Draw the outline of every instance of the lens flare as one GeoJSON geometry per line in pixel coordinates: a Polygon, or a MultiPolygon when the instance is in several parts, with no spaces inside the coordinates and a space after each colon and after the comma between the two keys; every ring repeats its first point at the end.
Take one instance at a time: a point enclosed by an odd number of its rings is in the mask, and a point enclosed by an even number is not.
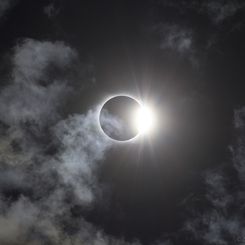
{"type": "Polygon", "coordinates": [[[114,141],[123,142],[135,141],[137,139],[141,139],[138,136],[150,136],[156,128],[158,126],[156,114],[155,110],[153,110],[152,104],[144,103],[140,100],[130,95],[124,94],[118,94],[120,95],[115,95],[108,98],[103,102],[99,108],[98,113],[98,120],[100,128],[102,132],[114,141]],[[117,129],[113,129],[113,134],[107,130],[107,125],[111,129],[112,124],[106,125],[103,124],[105,123],[101,121],[103,109],[110,113],[111,116],[118,118],[120,123],[122,123],[122,128],[117,129]],[[125,104],[126,101],[121,101],[127,98],[136,102],[132,105],[127,103],[125,104]],[[128,133],[132,133],[132,138],[128,138],[128,133]],[[109,102],[111,106],[113,101],[114,105],[108,108],[109,102]],[[118,139],[119,134],[124,140],[118,139]],[[121,104],[118,102],[122,102],[121,104]]]}
{"type": "Polygon", "coordinates": [[[138,110],[133,113],[133,122],[134,126],[140,135],[141,134],[147,134],[151,132],[154,128],[155,124],[155,116],[151,108],[147,106],[143,105],[141,105],[141,106],[138,110]]]}

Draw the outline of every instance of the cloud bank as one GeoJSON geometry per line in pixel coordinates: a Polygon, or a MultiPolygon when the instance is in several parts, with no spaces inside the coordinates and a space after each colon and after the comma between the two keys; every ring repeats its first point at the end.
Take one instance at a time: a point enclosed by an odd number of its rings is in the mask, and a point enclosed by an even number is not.
{"type": "MultiPolygon", "coordinates": [[[[108,236],[85,220],[82,214],[78,215],[73,214],[74,207],[78,207],[82,210],[86,210],[92,205],[95,198],[102,190],[98,185],[96,178],[96,167],[103,158],[106,150],[111,146],[111,142],[102,133],[98,126],[98,108],[91,109],[84,115],[71,115],[67,118],[62,117],[59,110],[66,98],[73,91],[73,85],[63,73],[70,68],[77,57],[77,52],[62,42],[37,41],[32,39],[26,39],[17,44],[13,51],[12,62],[12,72],[7,85],[0,91],[0,131],[1,135],[0,144],[1,177],[0,193],[0,245],[11,244],[60,244],[68,245],[75,244],[93,244],[98,245],[109,244],[128,245],[126,241],[108,236]]],[[[139,244],[133,242],[129,244],[139,244]]]]}

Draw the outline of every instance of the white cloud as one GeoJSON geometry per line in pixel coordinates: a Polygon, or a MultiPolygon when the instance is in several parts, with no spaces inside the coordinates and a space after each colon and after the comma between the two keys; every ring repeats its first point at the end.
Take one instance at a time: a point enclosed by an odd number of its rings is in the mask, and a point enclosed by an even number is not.
{"type": "Polygon", "coordinates": [[[219,24],[226,20],[227,19],[233,16],[241,9],[245,7],[245,4],[237,1],[230,1],[226,2],[224,1],[210,0],[212,1],[207,1],[203,6],[204,10],[205,8],[207,12],[210,17],[215,24],[219,24]]]}
{"type": "Polygon", "coordinates": [[[190,29],[177,24],[167,24],[159,23],[153,27],[154,31],[155,31],[159,34],[160,38],[160,49],[168,51],[171,51],[176,54],[180,57],[189,60],[192,65],[197,68],[199,65],[198,56],[197,58],[196,51],[197,51],[194,45],[195,39],[194,41],[193,31],[190,29]]]}
{"type": "Polygon", "coordinates": [[[100,122],[103,129],[107,135],[112,136],[116,138],[123,138],[124,135],[125,137],[125,132],[127,132],[126,127],[121,119],[111,114],[105,109],[103,108],[100,113],[100,122]]]}
{"type": "Polygon", "coordinates": [[[35,222],[39,222],[38,221],[37,217],[38,213],[37,209],[29,202],[26,199],[22,198],[20,200],[10,206],[6,212],[2,215],[0,217],[0,243],[3,244],[24,244],[27,235],[35,222]]]}
{"type": "Polygon", "coordinates": [[[72,62],[76,56],[76,52],[72,49],[61,42],[41,42],[30,39],[26,39],[14,48],[12,79],[11,84],[6,87],[1,91],[0,98],[0,115],[1,121],[9,125],[33,121],[40,126],[58,118],[57,110],[64,100],[65,96],[69,91],[69,87],[66,80],[61,78],[50,75],[50,69],[54,67],[62,70],[67,68],[72,62]]]}
{"type": "Polygon", "coordinates": [[[87,115],[78,115],[70,116],[69,118],[59,122],[55,129],[55,134],[58,138],[61,144],[60,154],[58,157],[58,171],[61,175],[64,182],[65,183],[72,186],[77,197],[83,202],[88,203],[93,200],[93,195],[92,191],[95,183],[94,172],[93,172],[99,160],[103,159],[105,152],[111,144],[111,142],[108,138],[104,136],[98,126],[98,109],[88,112],[87,115]]]}
{"type": "Polygon", "coordinates": [[[82,215],[76,217],[71,214],[71,208],[75,205],[85,209],[91,206],[96,194],[102,191],[96,180],[96,170],[99,163],[112,143],[101,131],[98,124],[98,108],[91,110],[82,115],[72,115],[65,119],[59,119],[58,109],[71,85],[63,76],[63,71],[71,66],[74,59],[77,55],[75,51],[61,42],[43,42],[27,39],[14,48],[12,79],[9,85],[2,89],[0,96],[0,119],[6,126],[0,140],[1,179],[0,192],[0,245],[39,245],[43,244],[60,245],[88,244],[101,245],[139,245],[138,241],[129,243],[121,239],[117,239],[105,234],[92,224],[86,221],[82,215]],[[14,200],[5,198],[5,193],[16,193],[14,200]],[[56,150],[52,153],[45,153],[51,144],[56,150]],[[55,77],[49,67],[55,67],[55,77]],[[73,233],[69,233],[69,229],[74,229],[73,233]],[[68,227],[63,224],[68,223],[68,227]]]}
{"type": "Polygon", "coordinates": [[[14,51],[13,62],[13,74],[14,82],[35,83],[42,79],[48,79],[48,75],[49,68],[53,66],[62,69],[66,69],[77,55],[75,50],[66,45],[62,42],[53,42],[45,41],[43,42],[31,39],[26,39],[15,47],[14,51]]]}
{"type": "Polygon", "coordinates": [[[171,49],[175,50],[181,54],[192,51],[193,39],[191,31],[185,29],[179,26],[175,25],[161,25],[159,26],[159,30],[161,37],[161,43],[160,47],[163,49],[171,49]]]}

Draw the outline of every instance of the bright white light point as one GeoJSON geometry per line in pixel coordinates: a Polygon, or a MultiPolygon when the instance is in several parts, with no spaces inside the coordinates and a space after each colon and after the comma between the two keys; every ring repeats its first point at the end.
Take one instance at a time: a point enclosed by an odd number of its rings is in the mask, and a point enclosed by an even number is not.
{"type": "Polygon", "coordinates": [[[149,107],[142,105],[141,108],[136,111],[133,116],[133,121],[134,125],[139,133],[140,134],[147,134],[152,131],[155,125],[155,116],[153,112],[149,107]]]}

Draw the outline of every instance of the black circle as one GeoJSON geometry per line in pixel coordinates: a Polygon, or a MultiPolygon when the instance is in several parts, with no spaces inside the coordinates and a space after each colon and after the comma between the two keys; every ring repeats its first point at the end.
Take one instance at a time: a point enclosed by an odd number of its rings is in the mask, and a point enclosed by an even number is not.
{"type": "Polygon", "coordinates": [[[140,104],[134,99],[128,96],[120,95],[121,96],[116,96],[108,100],[103,106],[100,112],[100,116],[99,118],[101,127],[104,133],[112,139],[119,141],[127,141],[137,136],[139,132],[133,123],[132,120],[134,113],[140,108],[140,104]]]}

